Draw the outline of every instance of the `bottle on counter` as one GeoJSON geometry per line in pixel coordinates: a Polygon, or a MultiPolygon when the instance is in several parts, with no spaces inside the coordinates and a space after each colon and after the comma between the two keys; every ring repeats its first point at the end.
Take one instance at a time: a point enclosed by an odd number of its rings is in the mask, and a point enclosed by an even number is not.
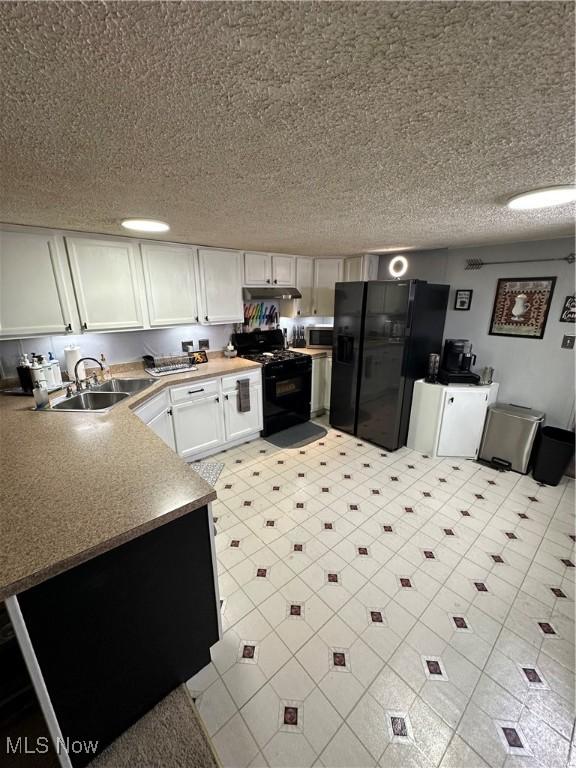
{"type": "Polygon", "coordinates": [[[55,383],[53,369],[51,362],[42,355],[39,355],[38,360],[39,364],[42,365],[46,381],[46,385],[49,390],[55,388],[55,383]]]}
{"type": "Polygon", "coordinates": [[[103,353],[101,353],[100,360],[102,367],[102,376],[105,381],[113,379],[112,378],[111,370],[103,353]]]}
{"type": "Polygon", "coordinates": [[[60,386],[62,383],[62,375],[59,360],[55,358],[52,352],[49,352],[49,361],[52,367],[54,381],[56,386],[60,386]]]}
{"type": "Polygon", "coordinates": [[[22,390],[27,394],[31,394],[33,391],[33,384],[31,374],[31,365],[27,354],[23,354],[21,357],[17,366],[17,373],[22,390]]]}
{"type": "Polygon", "coordinates": [[[33,389],[33,394],[36,405],[37,410],[45,408],[49,405],[49,399],[48,392],[47,388],[42,386],[36,382],[33,389]]]}
{"type": "Polygon", "coordinates": [[[30,365],[31,377],[33,386],[37,384],[40,387],[47,389],[47,384],[44,369],[35,355],[34,357],[31,366],[30,365]]]}

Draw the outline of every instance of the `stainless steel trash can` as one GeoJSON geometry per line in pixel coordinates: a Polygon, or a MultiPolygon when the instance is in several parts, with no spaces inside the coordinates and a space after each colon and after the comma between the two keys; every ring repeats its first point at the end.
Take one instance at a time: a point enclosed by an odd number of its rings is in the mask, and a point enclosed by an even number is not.
{"type": "Polygon", "coordinates": [[[488,408],[479,456],[480,460],[496,464],[523,474],[528,472],[531,454],[534,442],[546,414],[529,408],[515,405],[496,403],[488,408]]]}

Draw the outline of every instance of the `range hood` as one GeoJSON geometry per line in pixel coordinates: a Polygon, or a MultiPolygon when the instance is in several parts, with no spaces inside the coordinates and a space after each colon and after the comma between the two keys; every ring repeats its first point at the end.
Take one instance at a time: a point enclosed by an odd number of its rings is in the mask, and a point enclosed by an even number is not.
{"type": "Polygon", "coordinates": [[[243,300],[246,302],[257,301],[288,300],[301,298],[302,296],[299,290],[293,287],[275,286],[266,287],[258,286],[253,287],[243,287],[243,300]]]}

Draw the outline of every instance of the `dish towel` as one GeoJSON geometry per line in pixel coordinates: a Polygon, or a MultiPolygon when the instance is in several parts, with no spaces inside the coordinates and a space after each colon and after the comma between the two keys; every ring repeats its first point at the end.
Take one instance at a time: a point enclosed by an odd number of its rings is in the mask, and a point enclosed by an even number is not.
{"type": "Polygon", "coordinates": [[[251,410],[250,395],[250,379],[247,378],[238,380],[238,411],[242,413],[248,412],[251,410]]]}

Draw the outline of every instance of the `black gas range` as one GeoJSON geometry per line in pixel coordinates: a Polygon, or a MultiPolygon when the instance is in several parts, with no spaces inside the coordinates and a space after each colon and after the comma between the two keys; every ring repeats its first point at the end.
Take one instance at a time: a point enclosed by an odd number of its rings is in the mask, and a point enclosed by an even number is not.
{"type": "Polygon", "coordinates": [[[263,395],[263,435],[266,436],[306,421],[310,419],[312,361],[309,355],[284,349],[284,337],[281,330],[273,330],[234,334],[233,342],[240,357],[260,363],[262,367],[263,395]]]}

